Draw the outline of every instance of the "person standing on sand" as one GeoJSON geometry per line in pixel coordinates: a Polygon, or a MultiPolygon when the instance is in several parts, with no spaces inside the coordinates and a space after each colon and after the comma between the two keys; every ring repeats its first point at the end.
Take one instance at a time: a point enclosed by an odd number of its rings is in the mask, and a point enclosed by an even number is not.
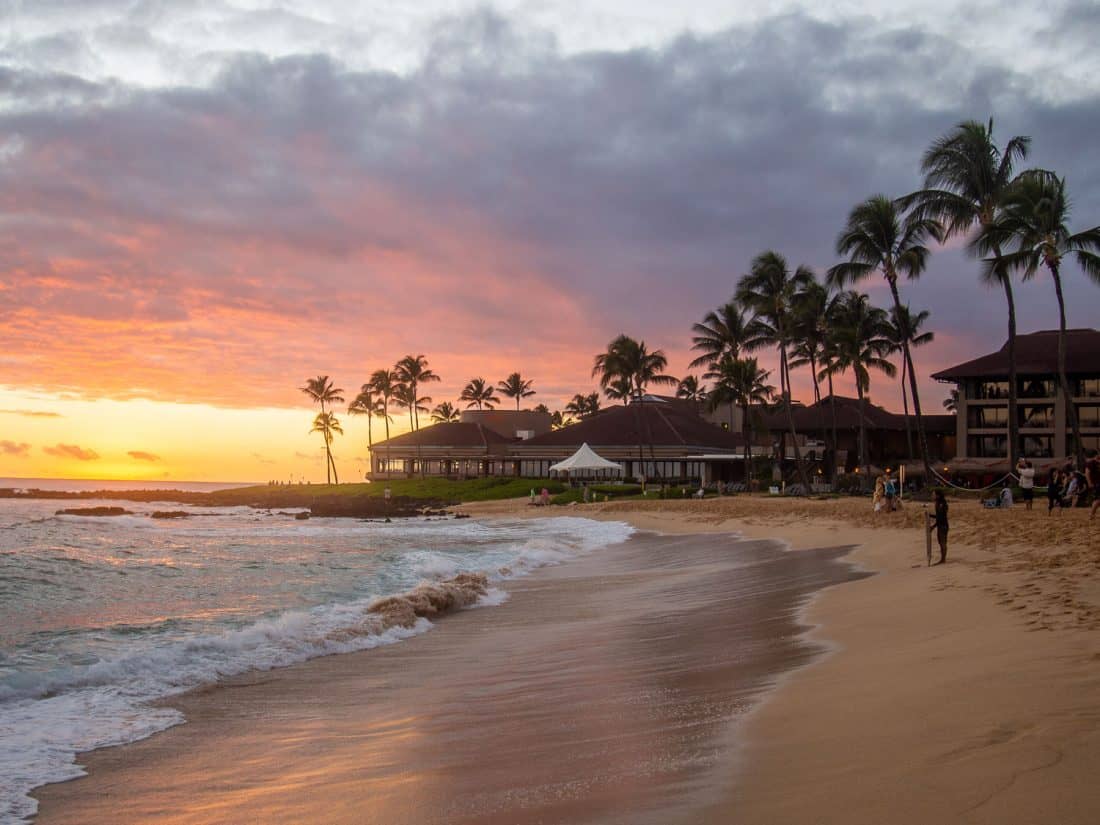
{"type": "Polygon", "coordinates": [[[1033,504],[1035,471],[1030,461],[1027,461],[1021,458],[1018,462],[1017,467],[1017,473],[1020,479],[1021,495],[1027,510],[1031,510],[1033,504]]]}
{"type": "Polygon", "coordinates": [[[1085,472],[1087,485],[1092,497],[1090,519],[1094,519],[1097,511],[1100,506],[1100,459],[1096,450],[1091,450],[1085,465],[1085,472]]]}
{"type": "Polygon", "coordinates": [[[872,502],[873,508],[873,512],[877,513],[882,509],[884,502],[884,484],[883,479],[880,475],[876,480],[874,489],[872,502]]]}
{"type": "Polygon", "coordinates": [[[948,528],[948,504],[942,490],[937,489],[934,494],[934,513],[927,516],[936,530],[937,539],[941,554],[938,564],[946,563],[948,528]]]}
{"type": "Polygon", "coordinates": [[[1062,476],[1059,470],[1052,468],[1047,486],[1048,510],[1048,517],[1057,503],[1061,513],[1062,503],[1062,476]]]}

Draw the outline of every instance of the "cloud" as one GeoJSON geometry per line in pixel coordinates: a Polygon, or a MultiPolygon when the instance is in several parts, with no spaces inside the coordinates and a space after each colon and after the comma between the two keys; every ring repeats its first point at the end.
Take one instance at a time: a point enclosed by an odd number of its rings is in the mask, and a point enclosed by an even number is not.
{"type": "Polygon", "coordinates": [[[21,442],[17,443],[10,440],[0,440],[0,454],[22,458],[29,457],[31,445],[25,442],[21,442]]]}
{"type": "Polygon", "coordinates": [[[133,451],[128,451],[127,455],[136,460],[151,462],[158,462],[161,460],[160,456],[150,452],[144,451],[137,450],[133,451]]]}
{"type": "MultiPolygon", "coordinates": [[[[418,64],[402,73],[350,64],[328,53],[220,52],[210,82],[152,88],[84,77],[79,64],[59,73],[45,57],[0,74],[0,135],[0,262],[0,351],[15,357],[4,381],[43,391],[245,405],[295,406],[303,377],[325,371],[349,388],[408,352],[426,352],[445,381],[430,390],[435,401],[453,399],[472,374],[496,380],[517,368],[534,377],[547,402],[590,388],[591,355],[622,330],[670,352],[673,373],[686,363],[691,323],[729,297],[752,256],[770,246],[821,271],[834,262],[833,240],[852,204],[873,193],[901,194],[918,186],[918,159],[929,142],[961,119],[997,114],[997,135],[1032,134],[1035,160],[1068,174],[1079,226],[1100,215],[1100,147],[1093,139],[1100,100],[1093,86],[1058,83],[1058,72],[1022,72],[985,59],[955,40],[914,25],[889,25],[866,18],[824,21],[796,11],[706,34],[673,36],[654,48],[565,53],[551,34],[490,11],[440,20],[418,64]]],[[[934,343],[920,353],[918,368],[925,376],[965,351],[997,349],[1005,335],[1001,298],[978,284],[977,267],[957,250],[938,253],[921,282],[903,284],[903,298],[932,311],[931,326],[960,349],[934,343]]],[[[1021,331],[1055,325],[1054,291],[1039,280],[1020,289],[1021,331]]],[[[1100,312],[1100,293],[1074,270],[1065,278],[1071,325],[1086,325],[1100,312]]],[[[277,14],[261,23],[274,35],[298,22],[277,14]]],[[[68,40],[34,47],[54,57],[68,40]]],[[[141,45],[138,33],[114,31],[112,37],[141,45]]],[[[880,399],[891,385],[876,378],[873,392],[880,399]]]]}
{"type": "Polygon", "coordinates": [[[260,463],[265,464],[275,464],[278,463],[274,460],[266,457],[257,452],[252,452],[251,455],[253,459],[260,463]]]}
{"type": "Polygon", "coordinates": [[[26,417],[45,418],[56,418],[63,417],[60,413],[49,411],[31,410],[23,409],[1,409],[0,414],[6,414],[26,417]]]}
{"type": "Polygon", "coordinates": [[[57,457],[75,459],[81,461],[91,461],[99,459],[99,455],[95,450],[83,448],[77,445],[59,443],[54,447],[46,446],[42,448],[46,454],[57,457]]]}

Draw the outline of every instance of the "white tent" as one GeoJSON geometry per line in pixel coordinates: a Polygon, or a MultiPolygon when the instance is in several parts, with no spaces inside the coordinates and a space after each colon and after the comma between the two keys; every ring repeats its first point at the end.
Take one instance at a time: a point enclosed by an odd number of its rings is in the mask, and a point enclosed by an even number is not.
{"type": "Polygon", "coordinates": [[[585,442],[573,455],[566,459],[553,465],[549,468],[550,472],[562,472],[579,473],[597,471],[621,472],[622,468],[618,463],[604,459],[592,450],[585,442]]]}

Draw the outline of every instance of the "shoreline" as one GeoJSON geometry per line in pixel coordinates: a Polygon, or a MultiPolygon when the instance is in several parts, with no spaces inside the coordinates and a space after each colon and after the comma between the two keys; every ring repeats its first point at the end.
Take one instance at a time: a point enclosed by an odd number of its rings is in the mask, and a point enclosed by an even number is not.
{"type": "MultiPolygon", "coordinates": [[[[923,536],[912,528],[921,516],[917,507],[881,520],[834,502],[796,502],[755,498],[713,502],[615,502],[548,513],[520,502],[488,502],[460,508],[480,518],[562,515],[621,521],[671,536],[736,531],[747,539],[765,537],[785,541],[792,550],[851,543],[857,546],[844,560],[879,574],[816,592],[797,614],[808,643],[829,648],[806,665],[786,672],[736,725],[745,747],[728,773],[728,787],[697,821],[702,823],[757,822],[922,822],[928,818],[979,823],[1094,822],[1100,814],[1100,794],[1091,778],[1100,770],[1100,714],[1095,697],[1100,689],[1100,608],[1096,578],[1100,562],[1087,522],[1040,522],[1045,513],[1011,513],[1015,520],[1034,519],[1029,529],[960,507],[952,531],[972,544],[953,543],[946,567],[925,569],[923,536]],[[1016,539],[1043,530],[1078,538],[1078,546],[1001,545],[1005,531],[1016,539]]],[[[41,798],[64,797],[54,785],[43,790],[41,798]]]]}
{"type": "Polygon", "coordinates": [[[802,593],[853,577],[847,565],[835,562],[848,548],[823,549],[819,560],[785,554],[771,542],[738,542],[732,555],[727,536],[683,533],[677,536],[641,535],[512,582],[510,600],[500,608],[454,613],[430,633],[364,654],[327,657],[276,671],[250,674],[171,700],[189,722],[136,744],[88,753],[89,778],[39,789],[40,822],[94,821],[117,808],[134,822],[303,821],[316,794],[327,800],[320,818],[327,822],[649,822],[666,825],[710,799],[727,774],[728,748],[720,744],[729,725],[782,671],[818,656],[818,646],[804,640],[794,614],[802,593]],[[287,787],[290,776],[311,775],[311,788],[287,787]],[[376,790],[372,795],[349,787],[351,773],[376,790]],[[411,782],[418,787],[412,797],[402,788],[411,782]],[[193,809],[172,811],[185,800],[193,809]],[[501,764],[497,753],[515,754],[501,764]]]}

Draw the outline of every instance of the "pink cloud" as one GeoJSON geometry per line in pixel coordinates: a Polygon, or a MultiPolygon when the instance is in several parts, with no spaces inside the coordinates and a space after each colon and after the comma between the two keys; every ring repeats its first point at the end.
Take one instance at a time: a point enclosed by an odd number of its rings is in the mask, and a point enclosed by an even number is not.
{"type": "Polygon", "coordinates": [[[152,462],[157,462],[161,460],[159,456],[153,453],[145,451],[135,450],[137,451],[128,451],[127,455],[136,460],[152,462]]]}
{"type": "Polygon", "coordinates": [[[9,456],[24,458],[29,457],[31,445],[25,442],[18,443],[8,440],[0,440],[0,453],[9,456]]]}
{"type": "Polygon", "coordinates": [[[2,409],[0,414],[6,414],[26,417],[45,418],[51,418],[62,417],[61,414],[50,411],[45,411],[21,409],[2,409]]]}
{"type": "Polygon", "coordinates": [[[54,447],[47,446],[42,448],[44,452],[49,455],[61,458],[70,458],[82,461],[91,461],[99,459],[99,455],[95,450],[83,448],[77,445],[59,443],[54,447]]]}

